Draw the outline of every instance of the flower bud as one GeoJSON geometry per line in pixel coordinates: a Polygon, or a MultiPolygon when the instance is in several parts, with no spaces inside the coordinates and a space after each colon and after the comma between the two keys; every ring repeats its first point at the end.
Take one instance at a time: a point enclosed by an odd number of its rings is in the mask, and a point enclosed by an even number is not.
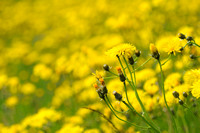
{"type": "Polygon", "coordinates": [[[196,56],[192,54],[190,56],[191,59],[196,59],[196,56]]]}
{"type": "Polygon", "coordinates": [[[188,96],[186,92],[183,92],[183,95],[186,99],[187,97],[188,96]]]}
{"type": "Polygon", "coordinates": [[[173,93],[172,93],[175,98],[179,98],[179,93],[177,91],[173,91],[173,93]]]}
{"type": "Polygon", "coordinates": [[[182,46],[179,50],[180,52],[184,50],[184,48],[182,46]]]}
{"type": "Polygon", "coordinates": [[[122,99],[122,95],[118,93],[115,91],[113,91],[113,95],[114,95],[116,100],[121,101],[122,99]]]}
{"type": "Polygon", "coordinates": [[[150,45],[150,50],[152,54],[152,57],[158,60],[160,56],[160,54],[159,54],[157,49],[155,45],[152,43],[150,45]]]}
{"type": "Polygon", "coordinates": [[[182,105],[185,103],[180,99],[179,100],[179,104],[182,105]]]}
{"type": "Polygon", "coordinates": [[[185,39],[188,41],[192,41],[193,39],[193,37],[189,36],[185,39]]]}
{"type": "Polygon", "coordinates": [[[100,88],[99,90],[98,88],[97,92],[100,98],[105,99],[105,97],[100,88]]]}
{"type": "Polygon", "coordinates": [[[136,57],[139,57],[141,53],[141,51],[137,50],[135,52],[136,57]]]}
{"type": "Polygon", "coordinates": [[[129,59],[128,57],[129,64],[132,65],[134,64],[134,61],[132,57],[130,57],[129,59]]]}
{"type": "Polygon", "coordinates": [[[184,34],[180,33],[178,33],[178,37],[181,39],[185,39],[186,37],[184,34]]]}
{"type": "Polygon", "coordinates": [[[120,77],[120,81],[123,82],[126,80],[125,76],[122,74],[120,74],[119,77],[120,77]]]}
{"type": "Polygon", "coordinates": [[[117,67],[118,74],[120,78],[120,81],[123,82],[126,80],[126,79],[123,73],[122,72],[121,68],[119,67],[117,67]]]}
{"type": "Polygon", "coordinates": [[[104,94],[105,96],[108,92],[107,87],[105,85],[102,89],[103,96],[104,94]]]}
{"type": "Polygon", "coordinates": [[[105,71],[109,71],[109,67],[106,63],[105,65],[104,63],[103,68],[105,71]]]}

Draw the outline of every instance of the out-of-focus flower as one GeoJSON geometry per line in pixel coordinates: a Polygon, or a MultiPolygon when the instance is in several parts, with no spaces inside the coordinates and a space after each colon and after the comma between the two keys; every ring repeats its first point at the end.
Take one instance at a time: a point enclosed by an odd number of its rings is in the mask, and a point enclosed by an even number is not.
{"type": "Polygon", "coordinates": [[[25,85],[24,83],[20,89],[21,92],[26,95],[32,94],[35,90],[36,89],[34,85],[31,83],[25,83],[25,85]]]}
{"type": "Polygon", "coordinates": [[[6,101],[6,103],[5,103],[7,107],[11,107],[15,106],[18,102],[18,98],[16,96],[13,96],[9,97],[6,101]]]}

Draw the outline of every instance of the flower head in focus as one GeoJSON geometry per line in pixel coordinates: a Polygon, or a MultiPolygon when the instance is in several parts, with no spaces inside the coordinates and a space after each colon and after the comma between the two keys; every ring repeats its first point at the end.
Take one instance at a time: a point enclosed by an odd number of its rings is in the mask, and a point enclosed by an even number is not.
{"type": "Polygon", "coordinates": [[[161,39],[157,42],[158,46],[161,50],[162,51],[169,53],[167,54],[172,54],[176,55],[177,52],[181,52],[180,48],[181,50],[181,48],[184,44],[185,42],[186,44],[185,40],[181,40],[175,36],[168,36],[170,37],[166,37],[161,39]]]}
{"type": "Polygon", "coordinates": [[[119,45],[107,51],[106,54],[112,57],[121,56],[131,57],[136,49],[136,47],[130,44],[126,43],[119,45]]]}

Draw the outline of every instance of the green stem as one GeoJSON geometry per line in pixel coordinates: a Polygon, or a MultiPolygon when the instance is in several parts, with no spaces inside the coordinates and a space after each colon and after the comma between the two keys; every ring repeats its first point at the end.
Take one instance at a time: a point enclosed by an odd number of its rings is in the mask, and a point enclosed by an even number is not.
{"type": "Polygon", "coordinates": [[[116,117],[120,120],[124,122],[129,124],[138,128],[147,129],[149,129],[149,127],[145,127],[137,125],[128,121],[122,119],[117,116],[110,106],[106,100],[107,99],[104,100],[107,105],[110,109],[111,111],[115,116],[116,117]]]}
{"type": "Polygon", "coordinates": [[[108,72],[116,76],[119,76],[113,72],[109,71],[108,72]]]}
{"type": "Polygon", "coordinates": [[[156,131],[158,130],[154,128],[143,116],[134,109],[135,108],[129,107],[131,106],[124,101],[121,101],[134,113],[135,113],[143,119],[151,128],[157,132],[161,132],[160,131],[156,131]]]}
{"type": "Polygon", "coordinates": [[[132,72],[131,71],[125,58],[124,56],[124,60],[126,64],[130,74],[131,78],[132,85],[134,86],[134,89],[136,97],[139,102],[143,112],[145,113],[146,111],[144,106],[142,102],[143,101],[141,101],[136,88],[135,84],[133,82],[132,72]]]}
{"type": "Polygon", "coordinates": [[[103,77],[103,79],[111,79],[119,77],[117,76],[113,76],[109,77],[103,77]]]}
{"type": "Polygon", "coordinates": [[[188,44],[187,42],[183,47],[183,50],[188,44]]]}
{"type": "Polygon", "coordinates": [[[107,95],[106,94],[106,98],[111,107],[115,112],[124,114],[125,113],[128,111],[123,112],[119,111],[118,111],[113,107],[107,95]]]}
{"type": "Polygon", "coordinates": [[[200,45],[199,45],[194,42],[193,43],[194,45],[198,47],[200,47],[200,45]]]}
{"type": "Polygon", "coordinates": [[[151,57],[148,59],[141,65],[137,68],[136,67],[135,71],[142,67],[152,59],[152,57],[151,57]]]}
{"type": "Polygon", "coordinates": [[[183,116],[182,118],[181,116],[185,130],[186,133],[189,133],[189,131],[187,123],[185,119],[185,116],[183,116]]]}
{"type": "Polygon", "coordinates": [[[170,54],[166,61],[162,64],[162,66],[166,64],[171,58],[171,55],[173,54],[170,54]]]}
{"type": "Polygon", "coordinates": [[[126,94],[126,98],[128,102],[128,104],[125,105],[128,105],[129,109],[131,109],[133,112],[136,112],[151,128],[154,129],[156,132],[161,132],[159,130],[154,127],[154,125],[151,124],[150,122],[149,122],[145,119],[145,117],[142,116],[141,114],[138,113],[134,108],[130,102],[128,97],[128,99],[127,88],[126,88],[126,85],[125,82],[123,82],[124,83],[125,93],[126,94]],[[129,105],[128,105],[129,104],[129,105]]]}
{"type": "Polygon", "coordinates": [[[174,117],[171,111],[170,110],[170,109],[167,103],[166,98],[164,86],[164,76],[161,63],[160,60],[158,60],[160,68],[161,74],[161,81],[162,79],[161,83],[162,82],[161,86],[163,95],[164,97],[164,101],[168,111],[172,120],[173,126],[175,128],[175,132],[177,133],[177,128],[174,117]]]}

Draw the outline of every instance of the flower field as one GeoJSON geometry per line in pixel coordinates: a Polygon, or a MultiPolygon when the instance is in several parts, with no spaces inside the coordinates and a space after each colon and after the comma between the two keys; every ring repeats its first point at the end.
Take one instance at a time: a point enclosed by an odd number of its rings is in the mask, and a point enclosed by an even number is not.
{"type": "Polygon", "coordinates": [[[198,133],[200,129],[199,125],[200,121],[200,11],[200,1],[194,0],[98,0],[17,0],[0,0],[0,7],[0,110],[0,133],[114,133],[198,133]]]}

